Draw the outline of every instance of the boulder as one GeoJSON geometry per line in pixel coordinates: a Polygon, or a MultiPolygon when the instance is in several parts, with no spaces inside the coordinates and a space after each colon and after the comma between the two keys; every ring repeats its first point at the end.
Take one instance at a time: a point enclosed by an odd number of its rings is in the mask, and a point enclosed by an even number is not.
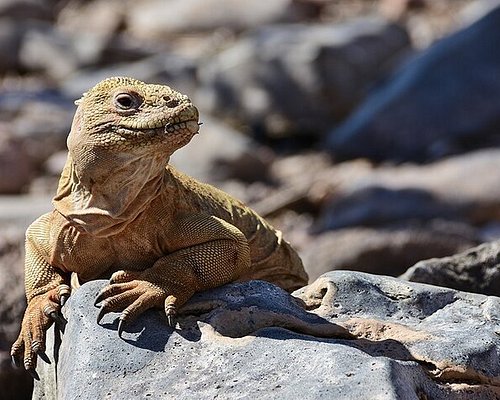
{"type": "MultiPolygon", "coordinates": [[[[394,276],[400,275],[417,262],[428,258],[449,256],[470,248],[478,244],[480,236],[476,231],[465,224],[445,222],[441,220],[422,224],[380,227],[357,227],[338,229],[309,237],[307,243],[303,245],[300,255],[310,279],[315,279],[322,274],[331,270],[344,269],[394,276]]],[[[476,292],[472,286],[467,289],[463,287],[460,289],[476,292]]],[[[422,281],[426,283],[440,284],[436,281],[422,281]]]]}
{"type": "Polygon", "coordinates": [[[20,24],[7,19],[8,20],[2,20],[0,26],[0,51],[3,56],[0,59],[0,72],[3,74],[9,71],[14,71],[20,69],[20,64],[19,53],[24,34],[24,30],[25,26],[20,26],[20,24]]]}
{"type": "Polygon", "coordinates": [[[497,72],[500,67],[500,57],[497,47],[500,37],[500,7],[498,7],[469,27],[451,35],[435,44],[397,70],[392,77],[369,96],[345,122],[331,130],[326,139],[326,146],[337,159],[365,157],[375,160],[423,161],[476,148],[500,144],[500,104],[497,100],[500,95],[500,78],[497,72]]]}
{"type": "Polygon", "coordinates": [[[128,327],[121,341],[116,333],[118,314],[107,314],[100,325],[95,322],[99,310],[93,306],[94,298],[105,282],[93,280],[77,290],[63,310],[68,321],[61,342],[58,329],[55,337],[51,329],[49,343],[56,343],[58,362],[54,361],[54,347],[49,347],[50,364],[39,361],[40,382],[35,383],[34,399],[52,399],[59,398],[95,399],[100,398],[118,399],[139,397],[192,399],[221,397],[226,399],[272,397],[277,399],[356,398],[464,400],[477,399],[495,399],[500,393],[499,335],[500,299],[361,273],[336,271],[323,276],[314,283],[294,293],[295,298],[273,285],[260,281],[228,285],[196,295],[182,311],[176,329],[167,328],[160,312],[149,311],[128,327]],[[309,313],[298,305],[299,300],[308,304],[309,313]]]}
{"type": "Polygon", "coordinates": [[[442,258],[435,258],[419,262],[405,272],[400,278],[415,282],[419,282],[448,287],[459,290],[463,290],[496,296],[500,296],[500,241],[493,241],[495,242],[485,243],[456,255],[442,258]]]}
{"type": "Polygon", "coordinates": [[[17,194],[26,190],[27,186],[35,174],[34,166],[30,158],[22,144],[22,141],[11,136],[0,127],[0,194],[17,194]]]}
{"type": "Polygon", "coordinates": [[[167,8],[162,0],[147,0],[140,3],[131,2],[127,8],[126,23],[129,33],[133,36],[147,40],[162,39],[177,33],[210,32],[220,29],[239,31],[255,28],[259,26],[275,22],[289,22],[298,21],[306,18],[315,11],[316,7],[312,2],[302,2],[291,0],[276,0],[265,2],[248,2],[244,0],[170,0],[167,8]]]}
{"type": "Polygon", "coordinates": [[[439,218],[467,222],[478,225],[500,220],[500,188],[497,193],[498,183],[497,166],[500,161],[500,149],[486,149],[452,157],[424,165],[407,164],[399,166],[385,165],[377,167],[361,166],[357,163],[343,163],[322,174],[322,179],[334,188],[329,200],[325,201],[318,217],[317,230],[337,229],[352,226],[380,226],[402,222],[423,221],[439,218]]]}
{"type": "Polygon", "coordinates": [[[56,90],[47,88],[41,89],[35,86],[18,89],[0,89],[0,119],[7,125],[10,135],[22,143],[23,150],[29,157],[32,164],[36,167],[40,167],[49,156],[58,151],[66,148],[66,139],[76,107],[71,100],[56,90]]]}
{"type": "Polygon", "coordinates": [[[200,89],[195,98],[201,107],[236,124],[247,127],[256,137],[278,138],[290,135],[319,137],[336,119],[344,116],[366,93],[370,85],[389,71],[410,45],[406,31],[402,27],[374,17],[357,19],[343,25],[311,24],[286,24],[266,26],[251,32],[211,59],[201,64],[199,69],[200,89]]]}
{"type": "Polygon", "coordinates": [[[115,64],[97,68],[93,66],[76,71],[69,76],[61,85],[62,92],[67,96],[74,99],[80,98],[83,93],[100,81],[111,76],[129,76],[150,83],[156,83],[168,85],[175,89],[185,93],[194,93],[193,87],[195,80],[195,65],[193,61],[174,53],[166,51],[156,55],[132,62],[118,62],[115,64]]]}
{"type": "Polygon", "coordinates": [[[51,1],[41,0],[0,0],[0,18],[10,19],[16,21],[32,19],[35,20],[45,20],[49,21],[54,19],[58,7],[54,7],[51,1]]]}
{"type": "Polygon", "coordinates": [[[230,179],[236,179],[248,182],[260,180],[266,180],[268,173],[268,168],[273,158],[270,150],[258,145],[253,140],[227,125],[208,116],[202,116],[203,124],[200,128],[200,133],[193,138],[189,145],[175,152],[172,156],[170,162],[181,171],[204,182],[213,183],[230,179]]]}

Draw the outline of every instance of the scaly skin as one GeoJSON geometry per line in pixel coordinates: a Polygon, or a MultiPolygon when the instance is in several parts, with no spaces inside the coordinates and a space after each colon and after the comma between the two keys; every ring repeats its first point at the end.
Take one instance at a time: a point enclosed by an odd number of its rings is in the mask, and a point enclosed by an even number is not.
{"type": "Polygon", "coordinates": [[[70,294],[70,274],[75,272],[81,282],[110,276],[110,282],[97,297],[96,303],[101,303],[100,319],[106,312],[121,311],[118,330],[120,335],[125,325],[149,308],[163,308],[172,326],[177,309],[196,292],[222,285],[229,282],[263,278],[291,292],[307,283],[307,276],[296,253],[274,228],[244,204],[212,186],[201,183],[177,171],[168,164],[169,157],[177,149],[187,144],[198,131],[198,111],[188,98],[166,86],[148,84],[129,78],[110,78],[98,84],[80,99],[68,140],[69,156],[61,177],[52,212],[42,216],[31,225],[26,234],[25,286],[28,303],[19,337],[12,347],[11,354],[15,364],[24,363],[24,367],[36,378],[37,355],[44,359],[45,333],[54,320],[61,321],[60,308],[70,294]]]}

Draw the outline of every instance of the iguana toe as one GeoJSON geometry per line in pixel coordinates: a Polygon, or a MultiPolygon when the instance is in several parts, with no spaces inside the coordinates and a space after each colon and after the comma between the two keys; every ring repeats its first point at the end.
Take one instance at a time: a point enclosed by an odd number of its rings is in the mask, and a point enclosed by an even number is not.
{"type": "Polygon", "coordinates": [[[130,282],[139,278],[142,272],[138,271],[129,271],[121,270],[112,274],[110,281],[111,284],[116,284],[121,283],[130,282]]]}
{"type": "MultiPolygon", "coordinates": [[[[122,311],[119,318],[118,333],[121,338],[126,323],[132,322],[141,314],[149,308],[160,307],[163,303],[166,296],[165,292],[157,286],[147,281],[137,279],[130,282],[116,283],[112,283],[101,290],[96,299],[95,304],[102,303],[97,318],[98,324],[106,313],[122,311]]],[[[128,279],[132,275],[136,276],[136,273],[128,274],[121,271],[118,277],[124,278],[126,275],[128,279]]]]}
{"type": "Polygon", "coordinates": [[[25,370],[30,374],[33,379],[39,381],[40,379],[38,374],[34,368],[29,368],[25,370]]]}
{"type": "Polygon", "coordinates": [[[48,315],[56,324],[61,330],[64,330],[64,328],[67,323],[66,319],[63,316],[60,312],[56,311],[51,311],[48,315]]]}
{"type": "Polygon", "coordinates": [[[60,303],[61,307],[64,306],[68,299],[69,298],[69,294],[62,294],[60,298],[60,303]]]}
{"type": "Polygon", "coordinates": [[[40,351],[36,354],[38,354],[39,358],[43,360],[45,363],[50,364],[51,364],[51,362],[46,353],[44,352],[46,351],[40,351]]]}
{"type": "Polygon", "coordinates": [[[170,294],[165,301],[165,313],[167,318],[167,322],[170,327],[175,328],[176,323],[177,311],[176,303],[178,302],[177,297],[171,295],[170,294]]]}
{"type": "Polygon", "coordinates": [[[124,329],[124,321],[121,317],[119,320],[118,328],[117,329],[118,335],[121,339],[122,338],[122,334],[124,329]]]}
{"type": "Polygon", "coordinates": [[[35,296],[29,300],[27,308],[24,315],[20,334],[11,349],[11,358],[14,365],[19,366],[22,364],[28,373],[35,379],[39,379],[38,375],[35,370],[37,363],[37,358],[39,357],[46,362],[51,363],[45,353],[45,346],[46,330],[55,322],[63,330],[66,321],[60,312],[60,298],[69,295],[69,286],[65,285],[61,285],[42,294],[35,296]]]}
{"type": "Polygon", "coordinates": [[[110,300],[113,297],[132,290],[136,287],[136,284],[132,282],[120,283],[114,283],[110,280],[110,284],[104,287],[99,293],[94,302],[95,307],[104,300],[106,299],[110,300]]]}
{"type": "Polygon", "coordinates": [[[61,306],[62,307],[66,302],[70,296],[71,292],[71,288],[67,285],[66,284],[62,284],[57,287],[56,297],[58,301],[58,302],[61,306]]]}

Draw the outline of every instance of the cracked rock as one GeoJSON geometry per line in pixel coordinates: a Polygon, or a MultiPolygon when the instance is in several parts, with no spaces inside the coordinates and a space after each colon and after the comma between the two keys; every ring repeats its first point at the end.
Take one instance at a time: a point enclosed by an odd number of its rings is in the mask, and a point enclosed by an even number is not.
{"type": "MultiPolygon", "coordinates": [[[[182,310],[175,331],[167,327],[161,313],[151,310],[125,329],[124,340],[119,339],[116,331],[118,314],[108,314],[99,326],[95,321],[98,310],[92,302],[105,281],[90,281],[74,293],[63,311],[68,321],[58,353],[58,362],[54,363],[54,347],[48,347],[53,364],[39,363],[40,382],[36,382],[34,399],[51,399],[60,398],[94,399],[99,398],[117,399],[137,397],[166,398],[242,398],[308,399],[325,398],[345,399],[362,398],[404,399],[496,399],[500,394],[500,336],[494,332],[500,328],[500,299],[357,272],[335,271],[324,275],[310,285],[294,293],[296,299],[274,285],[259,281],[228,285],[196,295],[182,310]],[[301,301],[307,305],[307,312],[300,305],[301,301]]],[[[48,342],[54,343],[54,335],[51,329],[48,342]]]]}
{"type": "Polygon", "coordinates": [[[400,278],[411,281],[449,287],[460,290],[465,290],[489,295],[500,296],[500,241],[488,242],[463,252],[449,257],[437,258],[421,261],[416,264],[405,272],[400,278]]]}

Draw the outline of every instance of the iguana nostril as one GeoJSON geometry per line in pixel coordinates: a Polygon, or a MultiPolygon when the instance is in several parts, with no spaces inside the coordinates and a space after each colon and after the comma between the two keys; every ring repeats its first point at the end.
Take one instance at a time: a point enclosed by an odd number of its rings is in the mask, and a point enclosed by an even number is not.
{"type": "Polygon", "coordinates": [[[179,101],[176,99],[174,99],[169,96],[163,96],[163,98],[166,103],[167,107],[172,108],[176,107],[179,105],[179,101]]]}

